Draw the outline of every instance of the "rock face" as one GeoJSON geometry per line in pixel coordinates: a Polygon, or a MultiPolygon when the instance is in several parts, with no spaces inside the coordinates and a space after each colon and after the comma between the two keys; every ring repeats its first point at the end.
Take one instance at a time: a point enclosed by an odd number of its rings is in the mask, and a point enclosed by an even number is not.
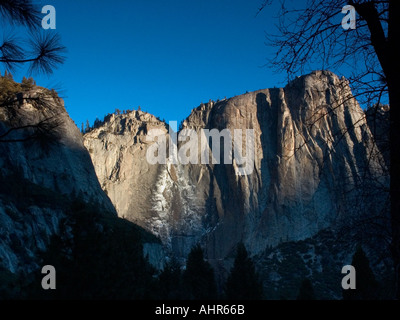
{"type": "Polygon", "coordinates": [[[39,250],[44,250],[51,236],[58,232],[59,222],[68,212],[65,199],[77,197],[86,202],[96,203],[100,210],[116,216],[116,212],[111,202],[99,185],[90,157],[83,144],[82,135],[65,110],[63,101],[55,93],[41,87],[35,87],[30,90],[10,97],[16,101],[0,108],[0,176],[1,180],[0,201],[0,266],[14,273],[20,271],[28,272],[35,267],[35,258],[39,250]]]}
{"type": "MultiPolygon", "coordinates": [[[[325,228],[334,228],[345,222],[353,221],[366,212],[370,213],[383,207],[383,199],[371,196],[375,183],[388,184],[382,174],[385,164],[379,152],[370,157],[371,152],[374,148],[374,140],[366,121],[364,113],[352,95],[347,81],[327,71],[317,71],[296,79],[283,88],[260,90],[217,102],[209,102],[194,109],[182,125],[182,129],[192,129],[199,133],[203,129],[231,130],[238,129],[253,129],[255,149],[254,169],[249,175],[236,175],[238,164],[190,164],[174,163],[170,157],[166,164],[150,164],[146,159],[147,152],[154,142],[148,142],[146,137],[152,127],[167,132],[167,126],[149,114],[136,111],[121,115],[113,115],[98,128],[85,135],[84,144],[89,151],[100,183],[114,204],[119,215],[137,223],[160,237],[175,255],[184,257],[196,242],[204,242],[208,259],[221,259],[232,253],[238,241],[243,241],[253,254],[261,252],[269,246],[274,246],[284,241],[299,240],[311,237],[325,228]]],[[[180,141],[178,148],[185,144],[180,141]]]]}
{"type": "Polygon", "coordinates": [[[375,106],[368,108],[365,112],[368,125],[373,135],[380,153],[382,154],[388,167],[389,167],[390,157],[390,150],[389,135],[390,131],[389,118],[390,105],[375,105],[375,106]]]}
{"type": "MultiPolygon", "coordinates": [[[[11,110],[0,109],[2,120],[1,124],[3,132],[16,126],[22,127],[40,123],[46,124],[43,130],[49,129],[50,132],[37,139],[27,140],[27,143],[4,143],[0,145],[2,149],[1,166],[1,172],[3,176],[19,170],[22,177],[33,183],[52,190],[56,190],[63,194],[74,194],[79,195],[85,200],[91,200],[98,203],[109,211],[115,212],[111,202],[103,192],[99,192],[99,184],[91,163],[91,159],[83,143],[82,135],[65,110],[63,100],[55,96],[53,97],[39,89],[34,90],[21,96],[21,104],[12,107],[12,117],[7,116],[11,110]],[[34,105],[28,102],[37,98],[46,94],[46,106],[42,107],[34,105]]],[[[16,132],[7,136],[9,140],[22,139],[38,134],[33,130],[20,132],[16,132]]]]}
{"type": "Polygon", "coordinates": [[[147,146],[146,135],[150,128],[159,128],[165,132],[168,132],[164,124],[153,116],[140,111],[118,116],[112,115],[108,118],[106,127],[101,127],[94,130],[85,136],[85,144],[90,154],[102,187],[113,202],[119,215],[127,218],[132,221],[141,220],[145,219],[152,208],[149,197],[157,181],[159,174],[159,167],[150,165],[146,161],[146,150],[147,146]],[[102,157],[97,153],[102,150],[102,157]],[[141,208],[140,215],[136,208],[141,208]]]}

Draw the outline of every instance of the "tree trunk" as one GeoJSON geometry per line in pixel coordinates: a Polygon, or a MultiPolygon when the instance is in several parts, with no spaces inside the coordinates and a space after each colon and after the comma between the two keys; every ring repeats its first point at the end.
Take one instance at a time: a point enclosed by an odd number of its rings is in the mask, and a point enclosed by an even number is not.
{"type": "Polygon", "coordinates": [[[399,98],[395,88],[389,91],[390,95],[389,104],[390,102],[390,188],[391,210],[392,240],[392,251],[395,269],[396,282],[396,298],[400,300],[400,144],[400,117],[399,98]]]}
{"type": "Polygon", "coordinates": [[[400,83],[399,79],[400,75],[400,50],[396,43],[400,38],[400,19],[398,18],[400,13],[400,1],[396,0],[391,0],[389,10],[389,23],[388,46],[387,45],[390,67],[390,71],[386,73],[388,83],[390,111],[390,190],[391,214],[392,236],[392,251],[395,270],[396,298],[400,300],[400,97],[399,93],[400,87],[400,83]]]}

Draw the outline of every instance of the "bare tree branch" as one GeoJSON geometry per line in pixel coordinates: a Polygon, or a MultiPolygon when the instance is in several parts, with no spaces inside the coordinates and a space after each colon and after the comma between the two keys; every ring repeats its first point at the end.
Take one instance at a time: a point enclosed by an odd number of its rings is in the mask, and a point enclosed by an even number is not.
{"type": "MultiPolygon", "coordinates": [[[[304,8],[286,9],[286,1],[282,0],[282,7],[278,26],[279,34],[267,35],[268,44],[276,48],[276,56],[269,62],[276,70],[286,72],[290,80],[297,74],[314,67],[317,62],[324,69],[331,69],[336,72],[344,68],[346,72],[350,71],[348,76],[354,95],[363,104],[372,108],[379,108],[382,101],[390,104],[387,130],[386,135],[389,136],[390,156],[387,162],[389,166],[390,180],[390,211],[392,234],[392,243],[391,247],[396,276],[396,297],[400,298],[400,185],[399,178],[400,174],[400,151],[398,145],[400,138],[400,108],[399,83],[400,65],[398,61],[400,54],[400,50],[397,44],[400,33],[400,5],[398,0],[352,0],[347,3],[340,0],[309,0],[304,8]],[[346,4],[352,5],[358,14],[355,30],[343,30],[341,23],[342,18],[341,9],[346,4]]],[[[371,159],[379,155],[378,149],[375,145],[369,152],[369,159],[366,170],[371,159]]],[[[259,11],[270,5],[272,1],[265,1],[259,11]]],[[[317,120],[321,121],[326,117],[321,113],[317,120]]],[[[349,134],[350,127],[346,132],[337,134],[344,135],[349,134]]],[[[308,145],[305,140],[304,146],[308,145]]]]}
{"type": "Polygon", "coordinates": [[[59,137],[56,130],[62,123],[60,119],[56,116],[53,116],[40,121],[38,123],[20,126],[18,127],[13,127],[9,129],[5,132],[0,134],[0,143],[10,143],[25,142],[33,140],[42,144],[51,144],[57,141],[59,137]],[[23,137],[13,138],[9,136],[16,132],[23,132],[23,137]]]}

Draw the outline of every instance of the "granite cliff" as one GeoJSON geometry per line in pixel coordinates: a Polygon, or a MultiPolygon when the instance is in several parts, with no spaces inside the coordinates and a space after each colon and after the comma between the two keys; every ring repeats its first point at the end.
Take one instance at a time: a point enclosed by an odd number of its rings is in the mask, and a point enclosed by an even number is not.
{"type": "Polygon", "coordinates": [[[202,242],[206,250],[208,259],[217,261],[231,254],[237,242],[243,241],[253,254],[261,253],[267,248],[286,241],[296,241],[312,237],[322,230],[338,228],[362,217],[382,212],[385,200],[374,191],[377,185],[387,185],[388,181],[385,175],[385,162],[376,147],[363,110],[352,95],[348,82],[327,71],[317,71],[295,79],[283,88],[264,89],[220,101],[203,104],[193,110],[180,129],[192,129],[199,133],[204,129],[244,129],[253,129],[255,137],[254,171],[248,175],[236,175],[237,164],[179,164],[169,160],[164,164],[150,164],[146,159],[146,153],[152,144],[147,137],[151,129],[159,129],[169,135],[168,125],[143,111],[133,111],[122,114],[109,116],[104,123],[84,136],[84,143],[90,154],[100,183],[112,201],[119,215],[138,224],[161,238],[174,255],[184,258],[195,243],[202,242]]]}
{"type": "MultiPolygon", "coordinates": [[[[72,229],[67,225],[76,206],[90,205],[99,217],[107,217],[107,222],[117,220],[117,213],[110,200],[101,188],[95,173],[89,154],[83,144],[82,135],[66,111],[63,100],[53,91],[37,86],[32,83],[18,84],[8,77],[0,77],[0,241],[0,269],[15,275],[27,274],[38,269],[40,265],[39,255],[46,251],[53,236],[60,235],[62,228],[70,234],[72,229]]],[[[159,267],[160,245],[150,237],[150,241],[143,246],[144,253],[149,255],[150,261],[159,267]]],[[[99,224],[93,220],[92,225],[99,224]]]]}
{"type": "Polygon", "coordinates": [[[215,102],[202,103],[177,127],[175,122],[166,123],[148,113],[134,110],[109,115],[83,136],[68,115],[56,92],[39,87],[28,81],[18,84],[8,77],[0,77],[0,294],[6,297],[31,297],[44,292],[24,289],[29,283],[40,290],[38,269],[45,260],[56,265],[64,291],[57,291],[55,298],[84,297],[110,298],[111,290],[114,298],[151,297],[154,270],[148,263],[161,270],[167,256],[178,258],[183,264],[192,246],[201,242],[207,259],[214,267],[219,285],[223,285],[238,242],[242,240],[253,257],[262,278],[266,298],[293,298],[303,278],[312,278],[319,284],[320,297],[341,298],[339,267],[350,263],[357,244],[361,242],[382,282],[390,283],[391,269],[386,244],[390,238],[388,224],[387,189],[388,183],[386,137],[381,123],[386,123],[387,106],[364,112],[352,95],[348,82],[327,71],[317,71],[295,79],[283,88],[264,89],[215,102]],[[246,155],[245,165],[233,150],[227,164],[217,163],[239,140],[246,155]],[[221,151],[207,162],[201,161],[206,150],[210,155],[220,145],[221,151]],[[252,131],[254,148],[247,150],[250,140],[246,130],[252,131]],[[184,161],[193,151],[199,163],[184,161]],[[161,158],[163,144],[167,156],[164,161],[153,161],[161,158]],[[179,156],[177,161],[170,153],[176,148],[179,156]],[[229,132],[234,139],[230,141],[224,134],[229,132]],[[236,137],[235,130],[241,130],[241,136],[236,137]],[[205,139],[212,131],[215,135],[205,139]]]}

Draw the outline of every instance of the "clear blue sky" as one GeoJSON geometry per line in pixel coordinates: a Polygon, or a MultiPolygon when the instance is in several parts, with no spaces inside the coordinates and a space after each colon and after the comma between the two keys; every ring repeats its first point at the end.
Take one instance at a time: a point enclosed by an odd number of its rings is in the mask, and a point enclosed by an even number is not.
{"type": "MultiPolygon", "coordinates": [[[[54,5],[57,13],[57,30],[68,50],[66,62],[49,77],[33,75],[39,85],[61,89],[60,95],[65,99],[67,111],[78,126],[87,119],[92,123],[96,117],[102,118],[116,109],[135,109],[140,105],[142,109],[167,120],[181,120],[190,114],[191,109],[208,100],[234,96],[246,92],[285,84],[285,75],[276,75],[267,67],[262,67],[273,54],[273,49],[265,46],[265,31],[272,32],[276,21],[277,7],[269,7],[256,17],[257,11],[263,0],[113,0],[46,0],[39,3],[54,5]]],[[[20,80],[24,74],[22,70],[13,74],[16,80],[20,80]]]]}

